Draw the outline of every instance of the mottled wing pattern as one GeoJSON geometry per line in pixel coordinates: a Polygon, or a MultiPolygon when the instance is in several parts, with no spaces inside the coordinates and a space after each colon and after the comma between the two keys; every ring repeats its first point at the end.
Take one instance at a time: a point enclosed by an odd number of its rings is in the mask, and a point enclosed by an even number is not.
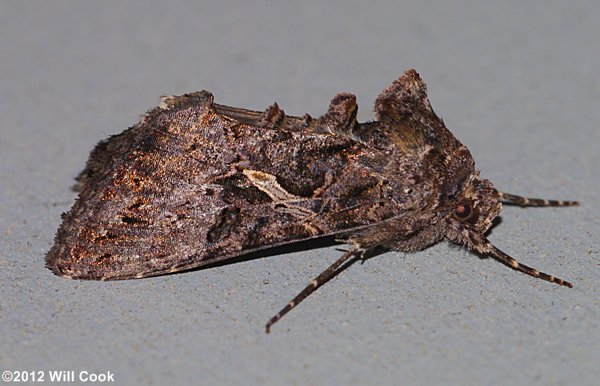
{"type": "Polygon", "coordinates": [[[180,97],[164,97],[161,107],[153,110],[136,126],[99,144],[92,154],[87,167],[78,179],[80,195],[72,210],[65,214],[54,245],[47,257],[48,265],[58,274],[75,278],[104,279],[123,279],[148,276],[188,269],[264,248],[323,235],[339,234],[398,216],[416,204],[408,192],[405,200],[398,199],[396,182],[384,178],[380,172],[395,166],[396,158],[381,157],[381,150],[370,147],[353,138],[356,125],[356,103],[353,95],[341,94],[334,98],[328,112],[319,119],[288,117],[275,105],[261,113],[213,104],[211,93],[201,92],[180,97]]]}

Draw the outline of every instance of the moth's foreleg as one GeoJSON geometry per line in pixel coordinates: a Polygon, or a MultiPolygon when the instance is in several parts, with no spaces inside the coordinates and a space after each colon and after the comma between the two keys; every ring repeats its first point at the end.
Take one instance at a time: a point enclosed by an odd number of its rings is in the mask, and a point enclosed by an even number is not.
{"type": "Polygon", "coordinates": [[[345,253],[329,267],[314,279],[292,300],[277,314],[270,319],[266,325],[266,332],[269,333],[271,326],[275,323],[321,286],[341,272],[339,269],[346,261],[361,251],[359,247],[354,247],[345,253]]]}
{"type": "Polygon", "coordinates": [[[520,263],[516,260],[493,245],[487,238],[472,231],[469,235],[471,243],[470,247],[485,256],[489,256],[513,269],[540,279],[568,287],[572,289],[573,285],[570,282],[540,271],[536,269],[520,263]]]}

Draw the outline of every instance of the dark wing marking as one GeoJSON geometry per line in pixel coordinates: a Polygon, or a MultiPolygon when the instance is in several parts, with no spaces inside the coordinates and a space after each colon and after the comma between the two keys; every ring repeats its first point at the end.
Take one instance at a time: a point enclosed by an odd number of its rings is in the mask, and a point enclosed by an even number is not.
{"type": "Polygon", "coordinates": [[[123,279],[143,277],[184,270],[231,258],[257,250],[306,239],[355,231],[371,225],[377,213],[371,213],[369,209],[382,209],[369,207],[366,202],[358,202],[356,206],[330,210],[327,206],[342,206],[338,203],[328,203],[323,199],[304,199],[291,203],[280,203],[268,202],[240,207],[226,206],[207,212],[203,201],[193,202],[198,196],[191,192],[172,200],[165,196],[158,196],[148,202],[132,201],[129,206],[110,204],[103,200],[80,201],[67,216],[73,219],[59,229],[57,242],[48,255],[48,264],[59,274],[75,278],[94,279],[123,279]],[[103,215],[91,216],[92,211],[103,215]]]}

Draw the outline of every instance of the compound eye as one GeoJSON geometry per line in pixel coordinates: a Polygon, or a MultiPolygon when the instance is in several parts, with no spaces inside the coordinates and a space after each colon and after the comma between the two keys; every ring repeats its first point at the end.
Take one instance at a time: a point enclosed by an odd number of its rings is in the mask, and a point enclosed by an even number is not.
{"type": "Polygon", "coordinates": [[[466,221],[470,220],[473,216],[475,212],[473,209],[472,205],[469,203],[462,203],[458,205],[457,205],[454,210],[454,217],[461,221],[466,221]]]}

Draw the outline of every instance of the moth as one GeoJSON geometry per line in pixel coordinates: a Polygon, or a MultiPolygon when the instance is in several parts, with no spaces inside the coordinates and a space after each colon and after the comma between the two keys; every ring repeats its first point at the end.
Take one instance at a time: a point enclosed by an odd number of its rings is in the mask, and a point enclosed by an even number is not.
{"type": "Polygon", "coordinates": [[[363,258],[366,251],[377,249],[410,252],[421,250],[445,239],[470,249],[483,257],[491,257],[513,269],[570,288],[573,284],[520,263],[490,243],[485,235],[504,203],[525,206],[575,206],[577,202],[527,198],[497,191],[489,180],[482,178],[468,149],[452,135],[431,107],[424,82],[412,68],[384,90],[375,101],[376,120],[358,124],[356,96],[346,93],[335,95],[326,113],[318,118],[287,116],[276,103],[261,112],[215,104],[210,91],[163,97],[160,105],[147,113],[138,124],[97,144],[81,174],[76,178],[79,195],[72,209],[64,215],[53,245],[46,257],[47,266],[60,276],[76,279],[109,280],[141,278],[188,270],[239,256],[253,251],[319,237],[332,236],[351,247],[268,322],[266,330],[323,284],[336,275],[350,258],[363,258]]]}

